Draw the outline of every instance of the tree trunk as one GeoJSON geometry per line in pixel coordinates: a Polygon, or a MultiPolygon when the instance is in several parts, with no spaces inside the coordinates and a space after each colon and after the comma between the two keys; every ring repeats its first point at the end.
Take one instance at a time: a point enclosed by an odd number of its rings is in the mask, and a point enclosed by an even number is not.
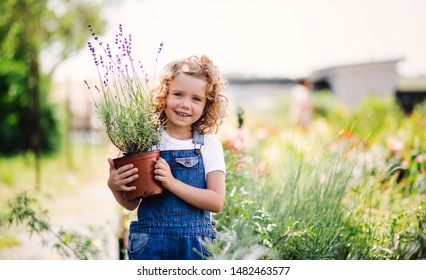
{"type": "Polygon", "coordinates": [[[41,154],[42,150],[41,143],[41,119],[40,96],[40,78],[38,58],[34,53],[30,57],[30,88],[33,100],[33,108],[34,125],[32,139],[33,149],[35,157],[35,188],[37,191],[41,190],[41,154]]]}

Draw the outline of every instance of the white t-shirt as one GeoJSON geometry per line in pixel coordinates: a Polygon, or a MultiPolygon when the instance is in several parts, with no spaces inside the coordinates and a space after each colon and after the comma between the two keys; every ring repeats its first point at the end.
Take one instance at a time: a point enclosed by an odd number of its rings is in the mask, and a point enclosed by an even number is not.
{"type": "MultiPolygon", "coordinates": [[[[201,148],[201,153],[205,170],[205,175],[212,171],[220,170],[226,173],[225,163],[223,150],[221,142],[217,139],[207,135],[204,135],[204,143],[201,148]]],[[[165,131],[163,131],[159,147],[161,151],[174,150],[183,150],[194,149],[194,144],[191,139],[187,140],[182,140],[176,139],[172,137],[165,131]]]]}

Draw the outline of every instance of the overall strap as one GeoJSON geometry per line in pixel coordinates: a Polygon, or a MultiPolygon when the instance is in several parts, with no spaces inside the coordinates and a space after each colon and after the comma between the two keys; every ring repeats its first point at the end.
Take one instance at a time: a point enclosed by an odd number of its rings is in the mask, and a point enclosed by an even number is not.
{"type": "Polygon", "coordinates": [[[204,146],[204,136],[201,132],[196,129],[193,129],[193,137],[192,141],[194,144],[195,153],[198,154],[201,152],[201,148],[203,144],[204,146]]]}

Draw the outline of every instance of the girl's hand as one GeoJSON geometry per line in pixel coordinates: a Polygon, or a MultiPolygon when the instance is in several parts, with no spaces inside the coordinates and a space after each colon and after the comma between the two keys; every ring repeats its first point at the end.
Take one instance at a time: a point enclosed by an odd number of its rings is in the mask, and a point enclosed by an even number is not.
{"type": "Polygon", "coordinates": [[[163,158],[159,158],[156,163],[154,172],[155,176],[155,179],[161,182],[164,188],[169,190],[171,186],[175,185],[176,180],[173,176],[171,172],[171,170],[167,162],[163,158]]]}
{"type": "Polygon", "coordinates": [[[125,186],[139,177],[137,168],[133,168],[133,164],[129,164],[116,169],[113,160],[110,158],[108,158],[109,166],[109,176],[107,184],[111,191],[119,192],[124,191],[126,192],[136,190],[136,186],[125,186]]]}

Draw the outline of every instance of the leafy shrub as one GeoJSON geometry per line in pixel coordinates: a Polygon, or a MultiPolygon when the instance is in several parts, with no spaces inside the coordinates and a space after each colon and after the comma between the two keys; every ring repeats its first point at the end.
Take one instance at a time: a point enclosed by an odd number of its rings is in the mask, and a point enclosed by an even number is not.
{"type": "Polygon", "coordinates": [[[96,245],[92,237],[83,235],[75,231],[67,231],[61,228],[60,229],[56,229],[50,224],[47,210],[41,209],[38,205],[37,200],[28,196],[27,193],[20,193],[13,199],[9,200],[9,213],[6,214],[6,218],[9,224],[24,224],[31,235],[35,233],[41,238],[44,245],[49,244],[45,235],[51,235],[58,241],[53,244],[54,248],[64,256],[69,257],[73,256],[78,259],[85,260],[92,258],[96,258],[99,254],[100,250],[96,245]]]}

